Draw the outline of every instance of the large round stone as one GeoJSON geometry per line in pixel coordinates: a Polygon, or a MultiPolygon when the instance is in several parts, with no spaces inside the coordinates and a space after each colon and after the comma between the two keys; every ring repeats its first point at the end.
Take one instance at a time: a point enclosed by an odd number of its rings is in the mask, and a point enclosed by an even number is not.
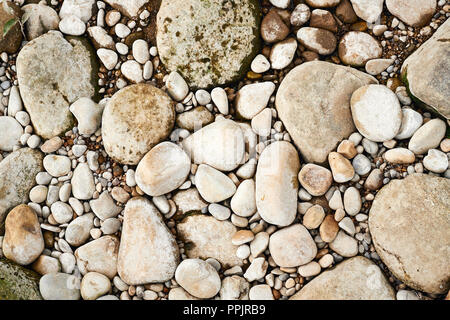
{"type": "Polygon", "coordinates": [[[69,109],[70,104],[82,97],[96,98],[97,94],[98,70],[98,65],[94,51],[86,39],[70,37],[66,40],[59,31],[51,31],[27,43],[20,52],[17,58],[17,75],[20,86],[20,93],[26,109],[30,115],[31,120],[36,133],[46,139],[59,135],[72,128],[75,122],[74,118],[69,109]]]}
{"type": "Polygon", "coordinates": [[[221,85],[238,80],[243,76],[249,67],[252,60],[259,50],[260,38],[259,39],[260,11],[259,2],[255,0],[212,0],[208,1],[200,0],[163,0],[157,18],[157,44],[160,57],[167,69],[180,72],[191,87],[204,88],[221,85]]]}
{"type": "Polygon", "coordinates": [[[355,69],[319,61],[305,63],[295,68],[288,73],[279,87],[276,98],[276,106],[278,114],[284,125],[307,162],[325,163],[329,153],[334,150],[339,142],[349,136],[355,129],[350,110],[350,101],[352,93],[357,89],[368,84],[377,83],[376,79],[355,69]]]}
{"type": "Polygon", "coordinates": [[[175,118],[175,114],[173,102],[167,94],[161,90],[149,84],[135,84],[127,87],[115,93],[106,105],[102,119],[102,136],[105,149],[109,156],[120,163],[125,164],[136,165],[147,152],[154,146],[166,138],[170,133],[174,125],[175,118]]]}
{"type": "Polygon", "coordinates": [[[370,230],[376,251],[388,268],[396,277],[409,286],[415,289],[431,293],[446,293],[450,287],[450,276],[448,270],[450,263],[450,237],[449,233],[450,227],[450,180],[423,174],[413,174],[402,180],[393,180],[379,191],[370,210],[369,221],[370,230]]]}

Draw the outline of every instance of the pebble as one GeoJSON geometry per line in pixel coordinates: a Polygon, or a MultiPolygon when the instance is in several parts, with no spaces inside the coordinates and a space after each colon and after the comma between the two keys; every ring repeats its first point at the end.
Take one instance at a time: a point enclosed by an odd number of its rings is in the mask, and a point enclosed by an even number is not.
{"type": "Polygon", "coordinates": [[[103,111],[103,106],[94,102],[89,98],[83,97],[74,102],[70,107],[70,111],[74,114],[78,122],[78,130],[80,134],[87,135],[92,135],[97,131],[101,124],[102,115],[103,111]]]}
{"type": "Polygon", "coordinates": [[[272,113],[271,109],[267,108],[265,108],[259,113],[255,116],[253,118],[251,121],[251,125],[254,132],[260,136],[265,137],[269,136],[271,131],[272,119],[272,113]]]}
{"type": "Polygon", "coordinates": [[[346,212],[351,216],[353,216],[360,212],[362,204],[361,197],[359,191],[354,187],[349,187],[344,193],[344,207],[346,212]]]}
{"type": "Polygon", "coordinates": [[[263,73],[269,70],[271,66],[270,63],[264,55],[260,54],[258,54],[253,60],[251,64],[251,70],[256,73],[263,73]]]}
{"type": "Polygon", "coordinates": [[[314,261],[312,261],[307,264],[298,267],[298,273],[303,277],[310,277],[315,276],[319,274],[321,270],[321,268],[320,264],[314,261]]]}
{"type": "Polygon", "coordinates": [[[370,35],[368,33],[356,31],[350,31],[343,36],[340,41],[338,50],[339,56],[343,63],[353,66],[357,67],[361,67],[365,65],[367,61],[374,59],[380,58],[382,54],[382,49],[379,43],[370,35]]]}
{"type": "Polygon", "coordinates": [[[340,154],[336,152],[331,152],[328,157],[328,159],[332,173],[334,181],[340,183],[344,183],[351,180],[355,173],[355,171],[350,161],[340,154]]]}
{"type": "Polygon", "coordinates": [[[260,257],[253,259],[253,260],[248,268],[244,274],[244,278],[248,281],[250,282],[261,279],[265,276],[268,266],[268,264],[264,257],[260,257]]]}
{"type": "Polygon", "coordinates": [[[329,245],[331,249],[340,255],[344,257],[352,257],[358,254],[358,245],[357,241],[353,238],[349,236],[343,231],[339,231],[339,232],[336,237],[329,245]]]}
{"type": "Polygon", "coordinates": [[[123,75],[130,81],[134,83],[140,83],[144,81],[143,76],[142,68],[140,64],[137,62],[133,60],[128,60],[121,65],[121,69],[120,69],[123,75]]]}
{"type": "Polygon", "coordinates": [[[114,27],[115,33],[119,38],[126,38],[131,32],[131,30],[125,25],[121,23],[117,23],[114,27]]]}
{"type": "Polygon", "coordinates": [[[197,131],[182,141],[183,148],[195,164],[206,164],[219,170],[226,171],[233,170],[240,165],[243,159],[245,150],[245,144],[243,132],[238,124],[231,120],[221,120],[210,124],[197,131]]]}
{"type": "Polygon", "coordinates": [[[297,177],[300,167],[300,163],[296,149],[288,142],[283,141],[281,142],[274,142],[264,149],[261,155],[257,166],[256,177],[256,204],[259,213],[264,220],[269,223],[280,226],[286,226],[292,223],[296,215],[297,209],[297,196],[298,188],[297,177]]]}
{"type": "Polygon", "coordinates": [[[95,215],[103,221],[107,219],[116,217],[122,210],[122,208],[116,205],[109,192],[106,190],[100,194],[99,198],[89,201],[90,208],[95,214],[95,215]]]}
{"type": "Polygon", "coordinates": [[[290,18],[290,22],[292,26],[299,27],[303,25],[307,22],[309,21],[311,14],[309,7],[305,4],[303,3],[299,3],[292,12],[290,18]]]}
{"type": "Polygon", "coordinates": [[[250,288],[249,293],[249,299],[252,300],[274,300],[274,296],[273,295],[272,290],[269,285],[265,284],[260,284],[262,285],[256,285],[250,288]]]}
{"type": "Polygon", "coordinates": [[[307,210],[303,217],[303,221],[302,222],[304,226],[308,229],[315,229],[319,227],[325,217],[325,213],[323,209],[320,205],[314,205],[307,210]]]}
{"type": "Polygon", "coordinates": [[[251,242],[254,238],[254,233],[249,230],[239,230],[232,236],[231,240],[233,245],[239,246],[246,243],[251,242]]]}
{"type": "Polygon", "coordinates": [[[272,48],[270,55],[271,68],[275,70],[279,70],[283,69],[289,65],[292,61],[294,57],[295,53],[297,49],[297,43],[296,39],[292,38],[287,39],[282,41],[275,44],[272,48]]]}
{"type": "Polygon", "coordinates": [[[250,246],[251,253],[253,257],[257,257],[261,254],[267,249],[269,242],[270,237],[268,233],[263,231],[256,234],[253,240],[251,241],[250,246]]]}
{"type": "Polygon", "coordinates": [[[222,205],[213,203],[208,206],[208,210],[211,214],[213,216],[218,220],[223,221],[221,220],[226,220],[230,217],[231,213],[230,209],[222,205]]]}
{"type": "Polygon", "coordinates": [[[59,260],[50,256],[42,255],[32,264],[32,269],[42,275],[48,274],[51,273],[56,273],[60,272],[61,268],[59,260]]]}
{"type": "Polygon", "coordinates": [[[402,123],[400,129],[398,133],[394,139],[401,140],[407,139],[413,136],[413,135],[422,124],[423,122],[423,118],[421,114],[409,108],[402,108],[402,123]]]}
{"type": "Polygon", "coordinates": [[[155,282],[164,282],[169,280],[173,277],[179,261],[179,250],[174,237],[165,224],[159,212],[153,204],[145,198],[140,197],[136,197],[129,200],[125,207],[123,224],[119,250],[117,267],[120,277],[128,284],[133,285],[137,285],[155,282]],[[139,263],[136,263],[136,257],[139,257],[139,263]],[[154,239],[149,242],[148,239],[154,239]]]}
{"type": "Polygon", "coordinates": [[[144,40],[140,39],[133,41],[132,50],[133,56],[135,60],[141,64],[145,64],[150,58],[149,48],[147,42],[144,40]]]}
{"type": "Polygon", "coordinates": [[[222,115],[227,115],[229,111],[229,106],[228,97],[226,92],[223,88],[219,87],[215,87],[211,92],[211,98],[214,103],[218,109],[220,113],[224,114],[222,115]]]}
{"type": "Polygon", "coordinates": [[[165,194],[174,190],[181,186],[186,179],[190,171],[191,165],[190,160],[186,153],[176,144],[169,142],[162,142],[154,147],[142,158],[137,167],[135,177],[137,185],[147,194],[153,196],[157,196],[165,194]]]}
{"type": "Polygon", "coordinates": [[[69,274],[73,274],[72,273],[75,267],[76,261],[76,260],[73,254],[72,253],[64,252],[59,256],[59,260],[61,265],[62,272],[69,274]]]}
{"type": "Polygon", "coordinates": [[[18,86],[12,86],[10,92],[8,102],[8,116],[13,117],[15,117],[16,113],[22,110],[23,110],[23,106],[22,99],[21,99],[18,86]]]}
{"type": "Polygon", "coordinates": [[[271,96],[275,89],[275,84],[271,82],[267,81],[247,85],[241,88],[238,92],[235,100],[236,110],[240,116],[246,119],[251,119],[264,109],[267,105],[271,96]]]}
{"type": "Polygon", "coordinates": [[[289,29],[284,22],[278,13],[274,10],[270,10],[264,17],[261,23],[261,29],[260,27],[261,36],[264,41],[268,43],[275,43],[281,41],[286,38],[289,33],[289,29]]]}
{"type": "Polygon", "coordinates": [[[413,152],[405,148],[395,148],[389,150],[383,155],[386,161],[396,164],[407,164],[414,163],[416,158],[413,152]]]}
{"type": "Polygon", "coordinates": [[[297,38],[300,43],[308,49],[321,55],[328,55],[332,54],[335,50],[337,45],[337,40],[333,33],[328,30],[310,27],[303,27],[298,30],[297,34],[297,38]]]}
{"type": "Polygon", "coordinates": [[[19,122],[14,119],[14,118],[6,116],[0,116],[0,132],[2,132],[2,135],[0,135],[0,151],[13,151],[14,146],[18,144],[19,140],[23,133],[23,129],[19,122]]]}
{"type": "Polygon", "coordinates": [[[199,105],[204,106],[210,103],[211,101],[211,95],[206,90],[202,89],[198,90],[197,90],[195,94],[195,97],[199,105]]]}
{"type": "Polygon", "coordinates": [[[314,164],[307,164],[303,166],[298,175],[299,183],[313,196],[320,196],[325,194],[331,186],[333,179],[331,171],[321,166],[314,164]]]}
{"type": "Polygon", "coordinates": [[[8,259],[20,265],[28,265],[37,259],[44,249],[44,240],[41,231],[37,215],[33,209],[25,204],[21,204],[9,212],[4,223],[5,233],[2,244],[3,255],[8,259]]]}
{"type": "Polygon", "coordinates": [[[63,202],[59,201],[57,201],[51,205],[51,209],[52,215],[54,219],[57,223],[62,224],[67,223],[72,220],[73,214],[71,206],[63,202]]]}
{"type": "Polygon", "coordinates": [[[175,71],[172,71],[167,78],[166,82],[166,86],[169,94],[173,99],[177,101],[181,101],[186,97],[189,92],[189,88],[186,82],[180,74],[175,71]]]}
{"type": "Polygon", "coordinates": [[[325,242],[329,243],[333,241],[336,237],[338,233],[339,229],[339,227],[336,221],[333,216],[334,215],[327,215],[320,226],[319,230],[320,238],[325,242]]]}
{"type": "Polygon", "coordinates": [[[204,261],[199,259],[185,259],[178,266],[175,273],[175,278],[178,284],[190,294],[198,298],[212,298],[218,293],[221,287],[221,280],[216,270],[211,265],[204,261]]]}
{"type": "Polygon", "coordinates": [[[94,215],[93,213],[88,213],[76,218],[70,222],[66,229],[65,235],[65,239],[70,245],[75,246],[79,246],[85,243],[88,239],[90,235],[90,231],[93,227],[93,223],[94,215]]]}
{"type": "Polygon", "coordinates": [[[211,203],[220,202],[224,200],[229,198],[234,195],[236,191],[236,187],[232,180],[224,174],[217,170],[207,165],[201,164],[198,168],[195,177],[196,186],[201,196],[207,201],[211,203]]]}
{"type": "Polygon", "coordinates": [[[39,289],[42,296],[45,300],[80,300],[80,280],[76,276],[63,273],[51,273],[45,275],[40,279],[39,284],[39,289]]]}
{"type": "Polygon", "coordinates": [[[103,48],[101,48],[97,50],[97,54],[99,58],[107,70],[113,70],[117,64],[118,60],[118,56],[117,53],[112,50],[103,48]]]}
{"type": "Polygon", "coordinates": [[[370,60],[366,63],[365,68],[366,72],[370,74],[375,76],[380,74],[388,68],[393,62],[393,60],[389,59],[374,59],[370,60]]]}
{"type": "Polygon", "coordinates": [[[370,172],[371,168],[371,162],[366,156],[362,154],[357,154],[354,158],[352,162],[353,167],[355,170],[356,174],[363,176],[370,172]]]}
{"type": "Polygon", "coordinates": [[[242,217],[248,217],[253,215],[256,211],[255,188],[255,183],[253,179],[248,179],[241,182],[231,200],[230,205],[234,213],[242,217]]]}
{"type": "Polygon", "coordinates": [[[98,48],[102,48],[113,49],[115,48],[115,44],[113,38],[108,34],[106,30],[101,27],[97,25],[98,26],[93,26],[88,28],[87,31],[89,35],[93,41],[95,47],[98,48]]]}
{"type": "Polygon", "coordinates": [[[359,132],[365,137],[376,142],[383,142],[394,138],[399,132],[402,121],[402,113],[397,96],[389,89],[382,85],[369,85],[357,89],[353,94],[351,100],[351,105],[352,117],[359,132]]]}
{"type": "Polygon", "coordinates": [[[69,158],[65,156],[53,155],[48,155],[44,157],[43,163],[44,167],[48,173],[49,173],[54,177],[61,177],[67,175],[71,170],[71,162],[69,158]]]}
{"type": "Polygon", "coordinates": [[[386,0],[386,6],[390,13],[409,25],[415,27],[421,27],[427,24],[430,20],[434,14],[436,10],[436,0],[386,0]]]}
{"type": "Polygon", "coordinates": [[[109,279],[105,275],[95,272],[90,272],[85,274],[81,282],[80,289],[81,296],[85,300],[94,300],[107,293],[111,290],[111,283],[109,279]]]}
{"type": "Polygon", "coordinates": [[[428,170],[435,173],[442,173],[446,171],[448,167],[449,163],[447,155],[441,151],[440,151],[436,149],[429,149],[428,152],[427,156],[424,157],[423,162],[424,167],[428,170]]]}
{"type": "Polygon", "coordinates": [[[277,265],[281,267],[295,267],[306,264],[313,260],[317,253],[317,247],[307,229],[303,226],[299,224],[294,224],[294,225],[278,230],[270,236],[269,248],[271,256],[277,265]]]}
{"type": "Polygon", "coordinates": [[[31,202],[37,203],[41,203],[46,200],[47,196],[48,189],[46,186],[42,185],[38,185],[38,186],[33,187],[30,191],[29,197],[31,202]]]}
{"type": "Polygon", "coordinates": [[[62,146],[64,141],[59,137],[57,136],[46,141],[42,144],[40,148],[42,152],[47,153],[52,153],[56,151],[62,146]]]}
{"type": "Polygon", "coordinates": [[[338,224],[340,228],[344,230],[346,232],[351,236],[354,236],[356,229],[353,222],[351,218],[348,217],[344,217],[338,224]]]}
{"type": "Polygon", "coordinates": [[[83,34],[86,30],[86,26],[84,22],[80,20],[77,16],[73,15],[69,15],[60,20],[59,25],[59,30],[63,33],[69,35],[75,36],[79,36],[83,34]]]}
{"type": "Polygon", "coordinates": [[[436,118],[429,121],[420,127],[413,135],[410,140],[407,148],[416,154],[425,154],[429,149],[433,149],[438,147],[442,139],[444,138],[446,130],[446,125],[444,121],[440,119],[436,118]]]}
{"type": "Polygon", "coordinates": [[[91,199],[95,191],[94,179],[91,171],[87,163],[79,163],[73,172],[73,175],[71,180],[72,188],[72,193],[75,198],[82,200],[87,200],[91,199]]]}
{"type": "Polygon", "coordinates": [[[383,9],[384,0],[374,0],[370,1],[362,0],[350,0],[354,10],[357,16],[369,23],[376,23],[379,18],[383,9]]]}

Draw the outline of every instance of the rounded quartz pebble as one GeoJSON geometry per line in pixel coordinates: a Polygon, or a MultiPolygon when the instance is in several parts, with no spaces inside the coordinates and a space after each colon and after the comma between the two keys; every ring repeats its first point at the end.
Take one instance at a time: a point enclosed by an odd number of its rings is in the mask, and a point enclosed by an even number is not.
{"type": "Polygon", "coordinates": [[[157,196],[165,194],[174,190],[183,184],[189,174],[191,165],[188,155],[176,144],[169,142],[162,142],[153,148],[142,158],[137,167],[135,176],[136,182],[140,189],[150,196],[157,196]]]}
{"type": "Polygon", "coordinates": [[[104,275],[97,272],[89,272],[85,274],[81,282],[80,290],[82,298],[85,300],[94,300],[102,296],[110,291],[111,287],[111,283],[109,279],[104,275]]]}
{"type": "Polygon", "coordinates": [[[369,85],[360,88],[355,91],[351,98],[351,110],[353,119],[356,127],[361,134],[372,141],[378,142],[382,142],[393,139],[399,131],[402,123],[402,111],[397,96],[389,89],[382,85],[369,85]]]}
{"type": "Polygon", "coordinates": [[[55,155],[48,155],[44,157],[43,163],[44,167],[48,173],[49,173],[54,177],[59,177],[63,176],[67,174],[71,171],[71,162],[69,158],[65,156],[55,155]]]}
{"type": "Polygon", "coordinates": [[[198,298],[212,298],[218,293],[221,287],[221,280],[215,268],[208,263],[200,259],[185,259],[178,266],[175,273],[175,278],[178,284],[190,294],[198,298]]]}
{"type": "Polygon", "coordinates": [[[449,163],[447,155],[441,151],[440,151],[436,149],[430,149],[428,152],[427,156],[424,157],[423,162],[424,167],[430,171],[434,172],[435,173],[442,173],[446,171],[448,167],[449,163]]]}
{"type": "Polygon", "coordinates": [[[339,56],[343,63],[351,66],[360,67],[365,65],[367,61],[374,59],[380,58],[382,54],[382,49],[380,45],[377,40],[367,33],[363,32],[356,31],[352,31],[345,34],[342,38],[339,44],[338,48],[339,56]]]}

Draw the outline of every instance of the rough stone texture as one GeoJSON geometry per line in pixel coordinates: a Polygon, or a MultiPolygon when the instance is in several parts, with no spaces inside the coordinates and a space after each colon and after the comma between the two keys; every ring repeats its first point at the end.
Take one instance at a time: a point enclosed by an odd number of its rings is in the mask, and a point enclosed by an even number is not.
{"type": "Polygon", "coordinates": [[[297,202],[299,182],[297,176],[300,169],[300,162],[297,151],[292,144],[283,141],[281,142],[274,142],[265,148],[261,155],[257,166],[256,177],[256,205],[259,213],[266,222],[280,226],[286,226],[292,223],[295,218],[297,211],[297,202]]]}
{"type": "Polygon", "coordinates": [[[231,267],[237,265],[241,266],[244,262],[236,256],[236,251],[238,246],[233,245],[231,241],[232,237],[237,231],[236,227],[229,221],[220,221],[211,216],[197,214],[197,215],[188,216],[184,220],[177,224],[178,236],[185,244],[186,255],[190,258],[200,258],[202,259],[213,258],[217,260],[225,267],[231,267]]]}
{"type": "Polygon", "coordinates": [[[172,200],[176,203],[177,211],[181,214],[186,214],[200,211],[208,206],[208,203],[203,200],[200,195],[196,188],[189,188],[191,189],[183,190],[179,191],[174,195],[172,200]]]}
{"type": "Polygon", "coordinates": [[[104,146],[107,153],[115,160],[123,164],[137,164],[141,159],[152,147],[166,138],[170,133],[174,125],[175,119],[175,112],[173,103],[169,96],[161,90],[149,84],[137,84],[128,86],[114,94],[112,98],[107,103],[103,113],[102,124],[102,134],[104,146]]]}
{"type": "Polygon", "coordinates": [[[447,20],[435,33],[428,41],[423,44],[412,54],[404,61],[401,71],[403,81],[408,88],[409,93],[413,98],[416,103],[433,111],[450,120],[450,43],[447,36],[450,32],[450,19],[447,20]]]}
{"type": "Polygon", "coordinates": [[[41,171],[43,171],[43,167],[42,163],[43,159],[43,154],[39,151],[28,148],[22,148],[10,154],[0,162],[0,234],[2,234],[4,218],[9,210],[18,205],[27,201],[29,192],[35,184],[35,176],[41,171]]]}
{"type": "Polygon", "coordinates": [[[448,230],[450,229],[450,200],[449,196],[450,188],[450,180],[443,178],[420,174],[413,174],[402,180],[394,180],[380,190],[377,194],[371,208],[369,218],[369,226],[376,251],[392,273],[405,284],[415,289],[431,293],[446,293],[450,287],[450,279],[448,268],[450,261],[450,238],[448,230]]]}
{"type": "Polygon", "coordinates": [[[255,0],[241,0],[231,1],[213,0],[209,1],[197,0],[163,0],[157,18],[157,44],[161,60],[169,71],[179,71],[192,88],[205,88],[229,83],[240,79],[246,72],[259,49],[259,39],[260,11],[259,2],[255,0]]]}
{"type": "Polygon", "coordinates": [[[373,83],[377,83],[376,79],[355,69],[319,61],[305,63],[291,70],[286,76],[279,87],[276,99],[276,106],[279,116],[292,138],[304,157],[309,162],[324,163],[329,153],[334,150],[339,142],[355,131],[350,110],[350,99],[353,92],[360,87],[373,83]]]}
{"type": "Polygon", "coordinates": [[[0,261],[0,300],[42,300],[39,290],[39,275],[32,271],[24,268],[6,259],[1,258],[0,261]]]}
{"type": "Polygon", "coordinates": [[[17,58],[17,74],[21,96],[26,109],[30,115],[33,126],[37,134],[46,139],[59,135],[72,128],[75,122],[73,115],[69,110],[69,105],[81,97],[97,98],[98,66],[94,50],[86,39],[71,37],[65,39],[59,31],[51,31],[27,43],[20,52],[17,58]]]}
{"type": "Polygon", "coordinates": [[[391,14],[397,17],[404,22],[409,25],[415,27],[421,27],[425,25],[430,21],[436,10],[436,0],[386,0],[386,4],[387,8],[391,14]]]}
{"type": "Polygon", "coordinates": [[[4,36],[4,28],[5,24],[12,19],[16,19],[19,20],[22,15],[22,11],[20,7],[11,1],[3,1],[0,7],[0,24],[1,28],[0,37],[0,52],[6,52],[10,54],[15,53],[19,48],[23,37],[20,25],[17,21],[10,29],[4,36]]]}
{"type": "Polygon", "coordinates": [[[172,279],[179,261],[179,254],[178,247],[175,240],[162,219],[160,214],[154,205],[147,198],[137,197],[128,201],[124,213],[124,219],[118,257],[118,263],[117,267],[119,275],[127,284],[132,285],[163,282],[172,279]]]}
{"type": "Polygon", "coordinates": [[[366,258],[359,256],[347,260],[339,264],[334,268],[324,272],[304,286],[299,292],[290,298],[290,300],[395,300],[395,291],[393,290],[378,266],[366,258]]]}

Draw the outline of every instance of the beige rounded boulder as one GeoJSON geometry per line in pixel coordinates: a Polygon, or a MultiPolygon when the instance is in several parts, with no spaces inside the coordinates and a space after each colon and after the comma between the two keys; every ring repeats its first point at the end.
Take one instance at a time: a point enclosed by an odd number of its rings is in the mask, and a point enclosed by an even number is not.
{"type": "Polygon", "coordinates": [[[136,182],[140,189],[150,196],[158,196],[172,191],[179,187],[186,179],[190,171],[191,164],[188,155],[176,144],[169,142],[162,142],[150,150],[139,163],[137,167],[135,176],[136,182]]]}
{"type": "Polygon", "coordinates": [[[450,287],[450,275],[449,271],[450,259],[450,208],[450,180],[425,174],[412,174],[401,180],[393,180],[378,192],[372,205],[369,216],[369,226],[375,248],[378,254],[389,269],[397,278],[412,288],[434,294],[446,293],[450,287]]]}
{"type": "Polygon", "coordinates": [[[131,165],[136,165],[151,148],[166,138],[170,133],[174,125],[175,119],[175,115],[174,104],[168,95],[160,89],[148,84],[136,84],[124,88],[114,94],[112,98],[108,101],[104,110],[102,120],[102,136],[105,149],[109,156],[120,163],[131,165]]]}

